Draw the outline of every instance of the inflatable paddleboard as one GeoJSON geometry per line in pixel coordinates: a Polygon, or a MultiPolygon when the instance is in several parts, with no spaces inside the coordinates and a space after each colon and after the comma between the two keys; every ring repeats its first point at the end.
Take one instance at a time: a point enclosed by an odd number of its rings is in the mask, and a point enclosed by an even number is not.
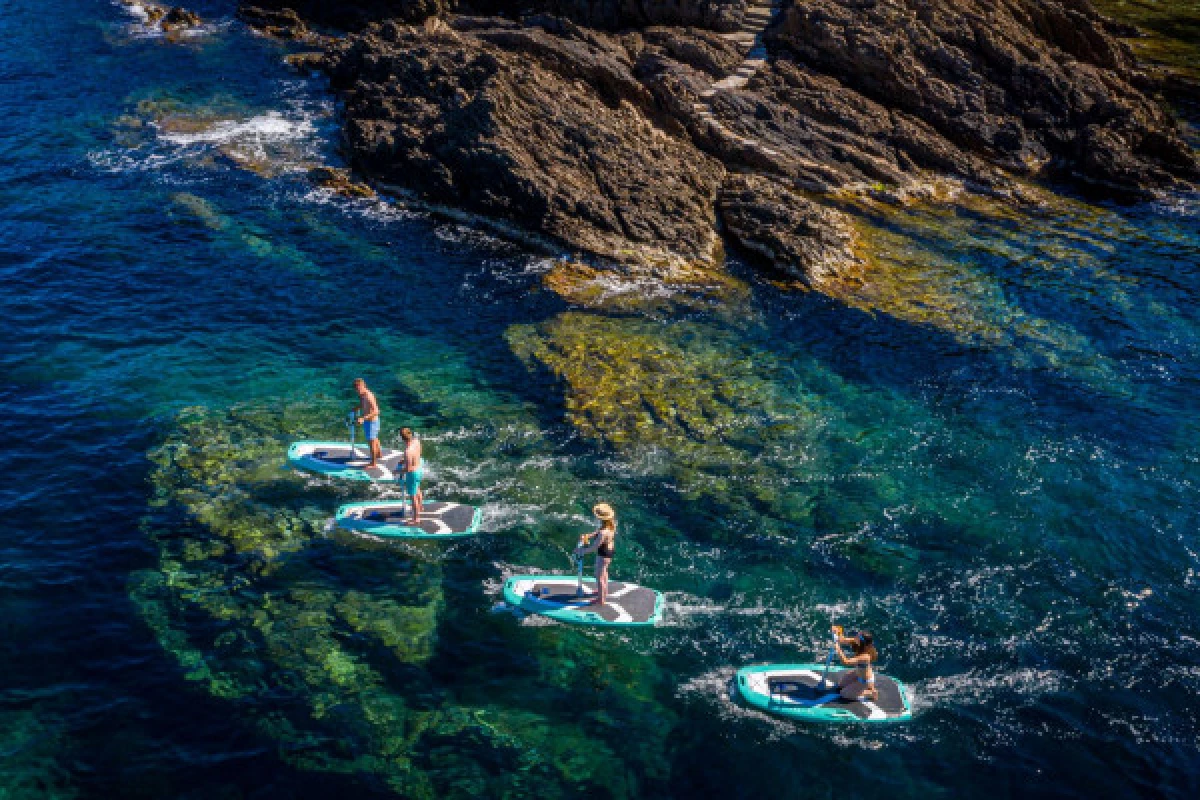
{"type": "Polygon", "coordinates": [[[336,524],[344,529],[386,537],[425,539],[461,538],[477,534],[483,511],[473,506],[444,502],[425,502],[421,522],[416,527],[403,521],[411,518],[411,505],[404,501],[382,501],[344,504],[336,511],[336,524]]]}
{"type": "Polygon", "coordinates": [[[737,671],[735,681],[739,694],[750,705],[770,713],[794,719],[827,722],[883,722],[908,720],[912,716],[909,692],[902,682],[875,672],[878,695],[877,700],[851,701],[842,698],[837,688],[838,679],[849,670],[831,667],[825,687],[820,687],[821,677],[825,669],[825,664],[805,663],[745,667],[737,671]]]}
{"type": "Polygon", "coordinates": [[[334,477],[353,480],[394,482],[400,479],[404,457],[403,451],[383,448],[377,467],[373,469],[367,469],[370,459],[368,444],[358,444],[353,446],[348,442],[301,441],[291,445],[287,455],[289,463],[297,468],[334,477]]]}
{"type": "MultiPolygon", "coordinates": [[[[521,575],[509,578],[504,585],[503,593],[505,601],[510,605],[566,623],[602,626],[651,626],[659,623],[664,598],[660,592],[633,584],[610,579],[608,601],[604,606],[588,606],[594,596],[577,596],[578,578],[573,575],[521,575]]],[[[584,579],[584,591],[596,592],[595,579],[584,579]]]]}

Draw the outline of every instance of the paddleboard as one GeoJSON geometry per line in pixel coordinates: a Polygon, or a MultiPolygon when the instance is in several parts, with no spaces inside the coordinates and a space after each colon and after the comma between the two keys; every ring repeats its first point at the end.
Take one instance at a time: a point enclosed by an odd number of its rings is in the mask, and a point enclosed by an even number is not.
{"type": "Polygon", "coordinates": [[[420,539],[439,539],[467,537],[477,534],[483,510],[469,505],[445,502],[425,502],[421,522],[416,527],[403,521],[411,518],[411,505],[406,501],[356,502],[343,505],[336,512],[336,523],[340,527],[377,536],[420,539]]]}
{"type": "MultiPolygon", "coordinates": [[[[510,605],[566,623],[601,626],[653,626],[661,620],[663,597],[660,592],[630,583],[610,579],[608,601],[604,606],[588,606],[594,596],[577,596],[578,578],[573,575],[518,575],[507,579],[503,591],[504,599],[510,605]]],[[[584,591],[596,592],[595,578],[584,579],[584,591]]]]}
{"type": "Polygon", "coordinates": [[[819,684],[826,665],[814,663],[802,663],[745,667],[737,671],[735,681],[739,694],[750,705],[770,713],[794,719],[827,722],[883,722],[908,720],[912,717],[910,695],[902,682],[876,672],[877,700],[844,700],[836,687],[840,676],[848,671],[842,668],[831,668],[824,689],[819,684]]]}
{"type": "Polygon", "coordinates": [[[370,453],[366,444],[357,444],[352,448],[349,442],[302,441],[291,444],[287,456],[290,464],[299,469],[349,480],[395,482],[400,478],[404,455],[402,450],[382,449],[382,457],[375,468],[369,469],[370,453]]]}

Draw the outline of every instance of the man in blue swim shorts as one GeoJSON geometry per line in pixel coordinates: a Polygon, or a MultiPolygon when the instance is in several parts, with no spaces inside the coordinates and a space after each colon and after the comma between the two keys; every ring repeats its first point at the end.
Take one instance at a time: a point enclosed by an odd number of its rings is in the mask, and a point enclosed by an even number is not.
{"type": "Polygon", "coordinates": [[[378,461],[382,455],[379,441],[380,427],[380,413],[375,396],[367,387],[362,377],[354,380],[354,387],[359,397],[360,402],[357,410],[356,421],[363,426],[364,435],[368,442],[371,456],[370,464],[366,468],[374,468],[378,466],[378,461]]]}
{"type": "Polygon", "coordinates": [[[413,517],[410,524],[417,525],[420,521],[420,517],[423,507],[423,495],[420,486],[423,475],[422,448],[419,440],[409,427],[401,428],[400,435],[405,444],[404,465],[405,472],[404,483],[406,492],[412,499],[413,517]]]}

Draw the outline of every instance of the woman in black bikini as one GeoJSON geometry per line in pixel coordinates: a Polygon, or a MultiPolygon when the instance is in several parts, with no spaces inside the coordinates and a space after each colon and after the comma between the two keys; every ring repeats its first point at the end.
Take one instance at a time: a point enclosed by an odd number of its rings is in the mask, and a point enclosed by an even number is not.
{"type": "Polygon", "coordinates": [[[875,700],[878,696],[873,665],[878,655],[873,643],[873,635],[868,631],[861,631],[850,637],[843,636],[840,628],[835,628],[835,650],[843,665],[853,667],[853,671],[843,674],[839,682],[842,697],[851,700],[858,699],[875,700]],[[848,657],[841,648],[845,645],[850,646],[854,655],[848,657]]]}
{"type": "Polygon", "coordinates": [[[600,526],[591,536],[591,545],[585,548],[582,544],[575,551],[575,557],[580,558],[589,553],[595,553],[595,574],[598,591],[595,600],[588,605],[603,605],[607,602],[608,592],[608,567],[614,555],[614,542],[616,531],[615,511],[608,503],[601,503],[593,506],[593,515],[601,522],[600,526]]]}

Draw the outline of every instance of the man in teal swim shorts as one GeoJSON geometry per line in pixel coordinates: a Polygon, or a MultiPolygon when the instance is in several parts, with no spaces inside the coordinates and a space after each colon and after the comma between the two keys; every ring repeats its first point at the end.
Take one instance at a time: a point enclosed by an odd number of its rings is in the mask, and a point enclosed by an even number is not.
{"type": "Polygon", "coordinates": [[[420,517],[423,506],[423,495],[420,486],[423,475],[422,448],[419,440],[409,427],[401,428],[400,435],[405,444],[404,465],[404,482],[406,493],[412,498],[413,516],[411,524],[416,525],[420,523],[420,517]]]}
{"type": "Polygon", "coordinates": [[[380,412],[375,396],[367,387],[362,377],[354,380],[354,388],[359,397],[360,402],[356,415],[356,421],[363,426],[365,438],[368,442],[371,456],[368,469],[377,467],[378,461],[382,455],[379,439],[380,427],[380,412]]]}

